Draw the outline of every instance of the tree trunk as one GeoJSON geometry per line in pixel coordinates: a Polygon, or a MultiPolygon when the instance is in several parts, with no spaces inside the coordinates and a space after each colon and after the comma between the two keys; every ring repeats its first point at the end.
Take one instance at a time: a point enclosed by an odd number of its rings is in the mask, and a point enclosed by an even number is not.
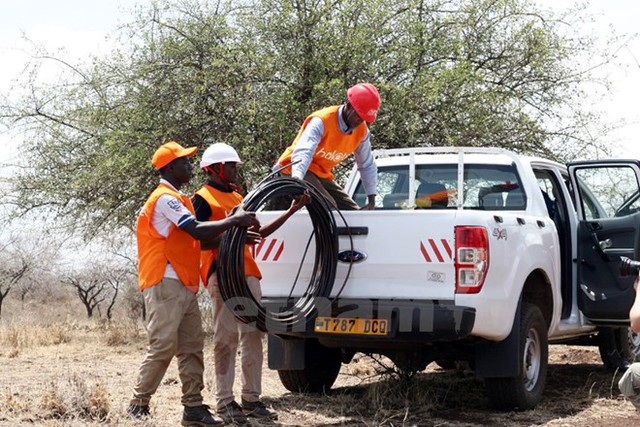
{"type": "Polygon", "coordinates": [[[113,314],[113,310],[119,290],[119,286],[114,286],[114,293],[110,303],[108,307],[107,308],[106,315],[109,321],[110,319],[111,321],[113,314]]]}

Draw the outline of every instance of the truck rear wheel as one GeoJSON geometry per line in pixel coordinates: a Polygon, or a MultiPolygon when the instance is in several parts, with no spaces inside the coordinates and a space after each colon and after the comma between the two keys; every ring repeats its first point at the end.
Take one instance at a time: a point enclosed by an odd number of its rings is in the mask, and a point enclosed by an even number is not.
{"type": "Polygon", "coordinates": [[[320,393],[328,391],[332,386],[336,379],[342,363],[342,359],[340,349],[324,347],[315,340],[307,340],[305,344],[305,368],[300,370],[278,370],[278,374],[281,382],[286,389],[292,392],[313,393],[320,393]]]}
{"type": "Polygon", "coordinates": [[[640,334],[636,334],[628,327],[612,328],[614,327],[600,327],[598,330],[598,345],[601,359],[606,369],[613,372],[617,369],[625,369],[629,364],[640,360],[640,334]]]}
{"type": "Polygon", "coordinates": [[[516,377],[506,378],[485,378],[485,385],[490,402],[496,409],[505,410],[511,410],[515,409],[524,410],[532,408],[540,402],[546,380],[548,361],[548,346],[547,327],[543,316],[539,308],[533,304],[524,302],[522,306],[518,345],[519,356],[522,364],[520,372],[516,377]]]}

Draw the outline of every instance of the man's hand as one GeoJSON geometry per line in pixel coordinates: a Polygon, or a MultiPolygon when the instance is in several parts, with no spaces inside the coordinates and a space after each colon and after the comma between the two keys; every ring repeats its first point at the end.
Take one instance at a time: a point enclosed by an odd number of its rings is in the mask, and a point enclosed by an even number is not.
{"type": "Polygon", "coordinates": [[[252,231],[251,229],[247,231],[247,235],[246,242],[248,244],[256,244],[260,242],[262,238],[259,232],[255,231],[252,231]]]}
{"type": "Polygon", "coordinates": [[[368,204],[360,208],[360,210],[374,210],[375,208],[375,195],[368,195],[368,204]]]}
{"type": "Polygon", "coordinates": [[[309,205],[307,204],[311,203],[311,198],[308,190],[306,190],[301,194],[293,197],[293,200],[289,209],[292,213],[296,212],[304,206],[309,205]]]}
{"type": "Polygon", "coordinates": [[[254,212],[246,212],[240,204],[232,210],[230,217],[235,220],[238,226],[245,227],[254,227],[259,229],[260,225],[259,221],[256,217],[254,212]]]}

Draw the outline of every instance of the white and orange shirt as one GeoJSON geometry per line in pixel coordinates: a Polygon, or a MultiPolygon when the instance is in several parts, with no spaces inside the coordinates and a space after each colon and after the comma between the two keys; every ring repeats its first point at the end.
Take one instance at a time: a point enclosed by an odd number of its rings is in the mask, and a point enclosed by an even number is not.
{"type": "Polygon", "coordinates": [[[139,275],[139,285],[141,290],[159,283],[163,278],[170,278],[178,280],[193,292],[197,292],[199,287],[199,257],[200,245],[198,241],[180,228],[195,220],[194,210],[190,200],[187,196],[181,193],[166,180],[161,179],[159,185],[148,198],[138,217],[136,231],[138,247],[139,275]]]}

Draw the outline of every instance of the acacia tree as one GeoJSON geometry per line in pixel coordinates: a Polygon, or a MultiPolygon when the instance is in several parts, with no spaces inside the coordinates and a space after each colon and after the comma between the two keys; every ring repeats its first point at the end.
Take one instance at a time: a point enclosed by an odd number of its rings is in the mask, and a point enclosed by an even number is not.
{"type": "Polygon", "coordinates": [[[90,242],[83,242],[78,239],[69,239],[63,250],[69,255],[65,258],[66,263],[58,265],[58,276],[64,277],[63,283],[74,290],[85,310],[88,318],[92,318],[96,313],[100,317],[104,314],[108,320],[112,319],[117,301],[123,290],[130,286],[136,276],[137,267],[132,256],[134,252],[133,237],[128,233],[102,233],[90,242]]]}
{"type": "Polygon", "coordinates": [[[0,244],[0,317],[1,315],[3,302],[10,292],[17,292],[23,302],[26,295],[39,283],[37,277],[42,274],[46,268],[43,264],[42,260],[52,256],[55,251],[55,247],[44,239],[37,240],[29,233],[21,234],[17,232],[5,237],[7,239],[0,244]]]}
{"type": "Polygon", "coordinates": [[[99,278],[93,277],[71,276],[67,278],[67,282],[74,290],[85,308],[88,318],[92,318],[94,310],[107,298],[107,294],[108,284],[99,278]]]}
{"type": "Polygon", "coordinates": [[[86,64],[73,64],[54,58],[67,73],[54,85],[40,85],[36,73],[28,74],[22,102],[2,108],[3,117],[28,132],[25,167],[14,183],[23,210],[47,206],[81,224],[90,236],[98,230],[133,226],[135,213],[156,181],[148,159],[159,144],[172,138],[202,148],[215,141],[225,141],[237,147],[245,161],[244,176],[248,188],[262,177],[291,140],[303,118],[316,108],[343,102],[346,88],[359,81],[370,81],[379,85],[383,101],[378,121],[371,126],[375,147],[492,145],[557,158],[567,157],[596,143],[580,124],[595,119],[573,107],[581,96],[580,84],[591,77],[572,66],[571,58],[589,46],[589,38],[577,40],[559,33],[557,19],[543,14],[526,0],[403,0],[392,2],[377,0],[259,0],[229,1],[161,0],[137,12],[133,22],[121,30],[121,47],[104,58],[92,58],[86,64]],[[558,128],[549,124],[566,111],[574,111],[574,127],[558,128]]]}
{"type": "Polygon", "coordinates": [[[2,306],[4,301],[8,294],[16,284],[26,276],[30,267],[30,265],[24,257],[15,257],[13,253],[8,259],[0,260],[0,318],[2,314],[2,306]]]}
{"type": "Polygon", "coordinates": [[[105,272],[104,279],[110,287],[110,294],[106,311],[106,315],[107,319],[111,320],[113,316],[113,312],[118,296],[120,292],[132,286],[132,277],[129,270],[124,269],[110,269],[105,272]]]}
{"type": "Polygon", "coordinates": [[[38,273],[34,271],[29,271],[26,276],[23,276],[24,280],[20,280],[17,284],[16,291],[19,296],[21,304],[21,308],[24,309],[25,300],[27,295],[29,294],[35,289],[42,286],[42,282],[40,281],[40,277],[38,273]]]}

